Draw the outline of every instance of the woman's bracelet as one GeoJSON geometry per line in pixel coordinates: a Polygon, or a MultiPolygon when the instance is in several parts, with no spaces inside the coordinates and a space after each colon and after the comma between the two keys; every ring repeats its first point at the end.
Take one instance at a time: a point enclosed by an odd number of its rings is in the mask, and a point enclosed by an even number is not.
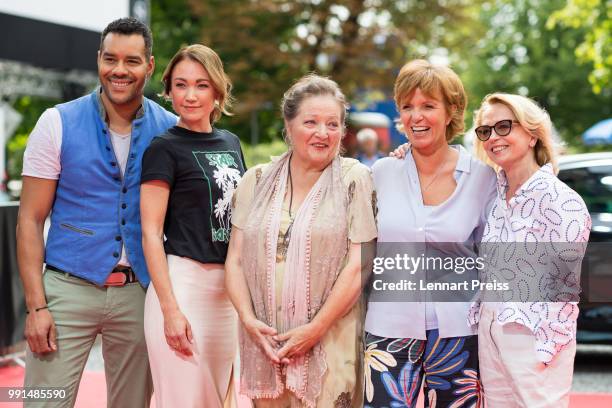
{"type": "MultiPolygon", "coordinates": [[[[44,306],[39,308],[35,308],[34,311],[35,312],[37,312],[44,309],[48,309],[48,305],[46,305],[44,306]]],[[[28,310],[26,310],[26,314],[28,314],[31,312],[28,310]]]]}

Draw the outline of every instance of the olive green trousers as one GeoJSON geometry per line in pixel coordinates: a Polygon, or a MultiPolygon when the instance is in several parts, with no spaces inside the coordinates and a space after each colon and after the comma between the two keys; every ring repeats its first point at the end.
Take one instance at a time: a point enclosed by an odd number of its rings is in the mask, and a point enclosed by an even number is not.
{"type": "Polygon", "coordinates": [[[46,270],[43,279],[48,306],[56,324],[57,336],[57,351],[45,354],[34,354],[27,348],[25,387],[61,387],[66,389],[66,398],[60,401],[26,402],[23,407],[45,407],[62,408],[74,406],[80,381],[90,352],[97,335],[101,335],[107,390],[107,406],[114,408],[133,408],[148,407],[153,389],[143,327],[145,290],[138,282],[119,287],[101,287],[64,273],[46,270]]]}

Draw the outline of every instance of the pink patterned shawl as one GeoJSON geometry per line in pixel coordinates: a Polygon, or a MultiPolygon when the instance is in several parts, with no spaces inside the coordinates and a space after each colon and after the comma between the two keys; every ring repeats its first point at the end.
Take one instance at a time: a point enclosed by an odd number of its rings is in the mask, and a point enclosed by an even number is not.
{"type": "MultiPolygon", "coordinates": [[[[348,250],[347,192],[342,182],[341,158],[336,157],[324,171],[307,196],[297,212],[292,228],[283,281],[280,317],[284,327],[290,329],[308,323],[316,314],[327,298],[341,269],[348,250]]],[[[282,206],[287,186],[289,157],[291,153],[287,152],[267,166],[257,183],[244,234],[245,247],[242,256],[243,269],[250,292],[253,306],[256,317],[272,327],[276,326],[275,272],[277,243],[279,232],[282,206]]],[[[322,388],[323,377],[327,369],[324,352],[318,343],[311,351],[287,366],[275,367],[241,327],[240,340],[241,366],[241,392],[252,398],[274,398],[280,396],[286,388],[293,392],[307,407],[314,407],[322,388]]]]}

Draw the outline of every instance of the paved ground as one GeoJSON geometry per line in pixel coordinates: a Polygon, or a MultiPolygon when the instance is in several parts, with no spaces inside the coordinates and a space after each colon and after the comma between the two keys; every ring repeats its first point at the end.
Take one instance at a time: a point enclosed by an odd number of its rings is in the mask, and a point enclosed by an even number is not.
{"type": "Polygon", "coordinates": [[[574,377],[572,390],[575,392],[591,393],[612,393],[612,345],[578,345],[577,355],[576,356],[574,377]]]}

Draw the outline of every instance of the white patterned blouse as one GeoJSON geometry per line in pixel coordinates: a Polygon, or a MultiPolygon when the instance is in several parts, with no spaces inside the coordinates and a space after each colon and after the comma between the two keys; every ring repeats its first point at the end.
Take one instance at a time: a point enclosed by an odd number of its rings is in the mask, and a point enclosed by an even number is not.
{"type": "MultiPolygon", "coordinates": [[[[503,170],[498,173],[497,196],[485,227],[482,241],[484,245],[505,245],[502,243],[525,243],[529,251],[541,251],[531,255],[533,259],[555,258],[549,263],[556,266],[556,270],[563,270],[564,276],[549,277],[549,281],[560,280],[577,282],[591,227],[591,219],[583,199],[574,191],[556,177],[551,164],[546,164],[530,177],[509,201],[505,200],[508,182],[503,170]],[[537,243],[572,243],[572,249],[577,251],[577,257],[573,257],[571,262],[566,261],[561,253],[549,250],[555,245],[542,245],[537,243]],[[558,264],[563,264],[564,268],[559,268],[558,264]]],[[[575,338],[578,307],[576,300],[549,302],[534,298],[534,292],[538,293],[539,289],[532,282],[528,285],[524,285],[510,300],[492,304],[497,308],[497,323],[503,325],[510,322],[522,324],[530,329],[536,337],[536,353],[539,360],[545,363],[550,362],[561,349],[575,338]],[[520,303],[516,299],[529,299],[520,303]]],[[[471,308],[468,320],[470,325],[476,325],[479,319],[480,303],[474,303],[471,308]]],[[[516,274],[525,273],[517,263],[516,274]]]]}

